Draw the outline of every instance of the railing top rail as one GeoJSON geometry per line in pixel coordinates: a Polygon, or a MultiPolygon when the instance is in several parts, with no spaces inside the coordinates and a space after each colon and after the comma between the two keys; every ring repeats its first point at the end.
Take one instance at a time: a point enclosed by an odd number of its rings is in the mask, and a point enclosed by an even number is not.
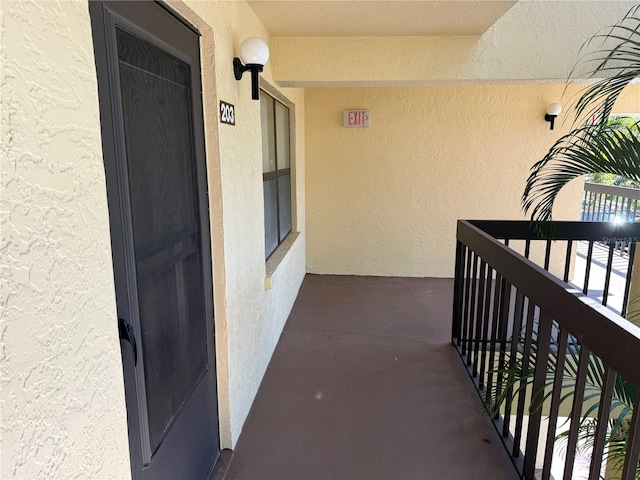
{"type": "Polygon", "coordinates": [[[587,191],[598,193],[616,195],[614,196],[624,197],[636,200],[640,200],[640,189],[608,185],[585,182],[584,186],[584,190],[587,191]]]}
{"type": "Polygon", "coordinates": [[[495,239],[481,228],[482,222],[459,220],[457,227],[457,237],[460,242],[468,247],[539,307],[545,313],[555,319],[558,323],[633,385],[636,389],[640,389],[640,328],[589,298],[534,263],[495,239]]]}
{"type": "MultiPolygon", "coordinates": [[[[630,240],[640,240],[640,222],[591,222],[569,221],[558,221],[554,223],[555,233],[554,240],[572,240],[601,241],[606,243],[610,240],[621,239],[630,240]]],[[[467,221],[496,239],[508,238],[512,240],[547,240],[536,234],[530,221],[474,220],[467,221]]]]}

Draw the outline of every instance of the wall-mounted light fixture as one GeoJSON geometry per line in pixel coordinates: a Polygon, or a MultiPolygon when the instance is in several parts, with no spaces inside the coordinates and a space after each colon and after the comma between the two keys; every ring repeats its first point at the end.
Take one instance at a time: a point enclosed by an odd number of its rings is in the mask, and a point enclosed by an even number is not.
{"type": "Polygon", "coordinates": [[[544,119],[548,122],[550,122],[550,130],[554,130],[554,124],[556,117],[560,114],[562,110],[562,106],[558,103],[553,103],[548,106],[544,119]]]}
{"type": "Polygon", "coordinates": [[[249,37],[243,41],[240,47],[240,57],[235,57],[233,61],[235,80],[240,80],[246,70],[251,71],[252,93],[252,100],[259,100],[259,72],[261,72],[269,57],[269,47],[263,40],[257,37],[249,37]]]}

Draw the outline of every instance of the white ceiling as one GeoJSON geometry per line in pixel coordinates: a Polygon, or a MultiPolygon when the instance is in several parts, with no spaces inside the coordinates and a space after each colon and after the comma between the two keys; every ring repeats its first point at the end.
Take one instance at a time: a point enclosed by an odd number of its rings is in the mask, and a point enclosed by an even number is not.
{"type": "Polygon", "coordinates": [[[249,0],[249,5],[273,37],[345,37],[368,36],[418,36],[481,35],[499,19],[518,0],[422,0],[404,1],[362,0],[358,1],[344,0],[249,0]]]}

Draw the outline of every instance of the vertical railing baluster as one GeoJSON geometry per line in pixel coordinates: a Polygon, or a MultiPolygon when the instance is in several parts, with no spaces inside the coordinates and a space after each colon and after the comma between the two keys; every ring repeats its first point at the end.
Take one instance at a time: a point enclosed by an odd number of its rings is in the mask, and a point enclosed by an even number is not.
{"type": "Polygon", "coordinates": [[[528,238],[525,242],[525,246],[524,257],[528,259],[530,254],[531,240],[529,239],[528,238]]]}
{"type": "Polygon", "coordinates": [[[516,419],[514,431],[514,440],[512,452],[512,456],[519,457],[520,451],[520,446],[522,435],[522,431],[524,416],[525,403],[527,398],[527,386],[529,382],[528,377],[530,373],[530,364],[532,341],[535,318],[534,320],[535,305],[529,298],[528,302],[526,326],[524,331],[525,333],[524,344],[522,356],[522,367],[518,390],[518,400],[516,414],[516,419]]]}
{"type": "Polygon", "coordinates": [[[483,318],[482,341],[482,348],[480,364],[479,383],[479,389],[483,390],[485,386],[484,384],[486,372],[485,372],[487,352],[488,351],[489,333],[489,327],[491,312],[492,298],[495,302],[496,283],[493,279],[493,270],[489,265],[487,273],[488,283],[486,289],[485,305],[483,318]]]}
{"type": "Polygon", "coordinates": [[[597,480],[600,476],[604,451],[606,444],[607,431],[611,409],[613,393],[616,377],[616,373],[608,366],[606,366],[602,389],[598,409],[598,415],[596,427],[596,431],[594,437],[589,477],[597,480]]]}
{"type": "Polygon", "coordinates": [[[500,307],[504,293],[504,279],[496,270],[496,278],[494,288],[493,311],[491,329],[491,338],[489,352],[487,375],[487,387],[485,401],[490,402],[493,388],[493,381],[495,365],[496,346],[498,339],[498,331],[500,312],[500,307]]]}
{"type": "MultiPolygon", "coordinates": [[[[507,341],[510,312],[510,308],[512,291],[512,285],[503,278],[504,290],[501,299],[499,337],[498,371],[503,373],[505,366],[507,341]]],[[[497,375],[496,382],[496,398],[500,397],[502,390],[502,375],[497,375]]]]}
{"type": "MultiPolygon", "coordinates": [[[[631,201],[631,199],[629,198],[625,198],[626,202],[626,209],[624,209],[624,220],[625,222],[630,221],[631,201]]],[[[625,203],[623,200],[623,207],[625,203]]]]}
{"type": "Polygon", "coordinates": [[[592,209],[590,201],[591,199],[591,193],[592,192],[584,190],[583,206],[583,210],[581,216],[581,221],[589,221],[592,209]]]}
{"type": "MultiPolygon", "coordinates": [[[[511,346],[508,361],[508,371],[511,371],[515,367],[517,358],[518,348],[520,342],[520,338],[522,326],[522,318],[524,306],[524,296],[520,291],[516,290],[516,298],[513,319],[513,326],[511,336],[511,346]]],[[[513,398],[513,386],[510,382],[505,392],[505,408],[502,435],[506,438],[509,434],[510,420],[513,398]]]]}
{"type": "MultiPolygon", "coordinates": [[[[601,212],[602,206],[602,194],[598,193],[600,194],[597,194],[597,210],[594,210],[595,212],[595,220],[593,216],[592,215],[591,221],[602,221],[604,220],[603,215],[601,212]]],[[[594,204],[594,209],[595,209],[595,205],[594,204]]]]}
{"type": "Polygon", "coordinates": [[[469,247],[467,250],[465,270],[466,272],[464,283],[463,310],[462,326],[460,333],[460,337],[457,344],[461,347],[460,352],[462,356],[466,353],[465,336],[467,329],[467,325],[469,317],[470,288],[471,276],[471,261],[473,253],[469,247]]]}
{"type": "Polygon", "coordinates": [[[550,239],[546,240],[546,246],[544,264],[544,269],[548,271],[549,269],[550,260],[551,252],[552,242],[550,239]]]}
{"type": "Polygon", "coordinates": [[[567,350],[568,340],[568,332],[564,329],[558,326],[557,338],[556,342],[557,348],[557,352],[555,358],[555,365],[554,378],[549,417],[542,473],[542,480],[550,480],[550,475],[553,457],[553,452],[556,436],[556,430],[564,380],[564,368],[567,350]]]}
{"type": "Polygon", "coordinates": [[[453,317],[451,337],[452,343],[454,343],[460,338],[461,316],[461,303],[463,282],[464,262],[464,254],[465,247],[460,241],[456,241],[456,260],[454,274],[453,314],[453,317]]]}
{"type": "Polygon", "coordinates": [[[591,265],[593,253],[594,243],[593,241],[589,241],[588,246],[588,250],[585,269],[583,292],[586,296],[588,293],[588,287],[591,268],[591,265]]]}
{"type": "Polygon", "coordinates": [[[546,382],[548,360],[550,349],[550,345],[552,325],[552,319],[545,312],[541,312],[538,327],[537,346],[534,375],[532,389],[532,398],[527,433],[523,473],[523,478],[527,480],[533,479],[535,475],[536,461],[542,416],[542,408],[544,400],[544,394],[546,382]]]}
{"type": "Polygon", "coordinates": [[[477,278],[478,262],[478,255],[474,253],[471,278],[471,293],[469,314],[468,329],[466,333],[467,342],[465,344],[463,348],[466,352],[466,364],[470,367],[473,345],[473,339],[474,325],[476,320],[475,316],[476,312],[477,292],[478,276],[477,278]]]}
{"type": "Polygon", "coordinates": [[[569,282],[570,267],[571,265],[573,246],[573,241],[568,239],[567,243],[567,247],[565,259],[565,266],[564,270],[563,279],[565,282],[569,282]]]}
{"type": "Polygon", "coordinates": [[[608,298],[610,282],[612,270],[613,261],[613,257],[615,249],[614,244],[609,244],[609,251],[607,265],[605,273],[605,279],[603,293],[602,305],[606,306],[608,302],[608,298]]]}
{"type": "Polygon", "coordinates": [[[627,266],[627,270],[625,282],[625,288],[623,298],[622,310],[621,315],[624,317],[626,317],[630,296],[631,281],[633,273],[633,267],[636,250],[636,243],[635,239],[631,239],[629,247],[629,260],[627,266]]]}
{"type": "Polygon", "coordinates": [[[628,432],[627,449],[621,480],[635,480],[637,474],[638,464],[640,457],[640,393],[636,391],[636,396],[633,408],[633,412],[628,432]]]}
{"type": "Polygon", "coordinates": [[[585,345],[580,345],[580,350],[577,373],[576,375],[571,414],[571,419],[567,442],[567,446],[564,469],[564,479],[572,479],[578,440],[578,431],[581,420],[583,402],[590,355],[589,349],[585,345]]]}
{"type": "Polygon", "coordinates": [[[484,318],[486,278],[486,264],[482,259],[480,265],[479,281],[477,299],[476,325],[475,332],[475,346],[473,351],[472,368],[473,375],[474,377],[478,376],[478,358],[480,346],[483,318],[484,318]]]}

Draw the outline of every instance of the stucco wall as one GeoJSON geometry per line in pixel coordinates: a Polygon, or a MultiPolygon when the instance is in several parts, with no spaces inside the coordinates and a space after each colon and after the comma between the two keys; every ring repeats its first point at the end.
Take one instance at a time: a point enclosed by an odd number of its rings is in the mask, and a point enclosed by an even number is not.
{"type": "Polygon", "coordinates": [[[574,64],[583,43],[600,29],[618,22],[636,2],[619,0],[520,0],[480,37],[390,37],[274,38],[274,64],[275,78],[286,86],[345,86],[349,85],[370,86],[403,85],[410,86],[470,82],[508,81],[521,83],[564,81],[574,64]]]}
{"type": "MultiPolygon", "coordinates": [[[[278,90],[295,104],[296,157],[293,172],[296,190],[294,227],[301,233],[283,261],[271,278],[271,289],[265,289],[264,229],[260,103],[251,99],[250,77],[246,73],[241,81],[235,81],[232,64],[242,41],[249,36],[258,36],[269,42],[270,36],[244,1],[214,2],[190,1],[172,4],[182,15],[196,25],[202,33],[204,99],[209,182],[212,205],[211,211],[216,319],[216,339],[222,447],[232,447],[236,442],[305,273],[304,93],[300,89],[278,90]],[[236,126],[217,124],[218,100],[235,104],[236,126]],[[211,56],[215,62],[204,65],[211,56]]],[[[275,88],[269,62],[261,77],[275,88]]]]}
{"type": "MultiPolygon", "coordinates": [[[[108,215],[101,147],[97,86],[87,2],[21,2],[2,2],[2,268],[2,478],[125,478],[129,476],[128,444],[110,248],[108,215]]],[[[239,83],[233,78],[232,61],[243,38],[255,35],[270,39],[245,2],[176,2],[171,5],[201,30],[205,127],[210,197],[221,436],[222,447],[234,446],[305,272],[304,197],[304,97],[301,90],[280,90],[296,105],[296,162],[293,168],[297,207],[294,225],[301,234],[271,277],[271,290],[265,288],[261,142],[259,103],[251,100],[248,75],[239,83]],[[218,124],[218,100],[225,100],[236,105],[236,127],[218,124]]],[[[269,65],[263,77],[272,84],[269,65]]]]}
{"type": "MultiPolygon", "coordinates": [[[[453,275],[456,219],[525,219],[519,204],[529,169],[570,126],[560,117],[553,132],[543,118],[547,104],[562,100],[564,86],[477,85],[471,86],[376,88],[306,89],[307,201],[307,267],[309,272],[342,274],[449,277],[453,275]],[[342,128],[342,112],[346,109],[370,109],[370,128],[342,128]]],[[[555,214],[556,219],[578,219],[581,181],[574,181],[561,195],[555,214]]],[[[640,110],[640,87],[634,86],[627,90],[616,106],[618,112],[631,112],[640,110]]],[[[571,88],[563,98],[569,98],[577,91],[571,88]]]]}
{"type": "Polygon", "coordinates": [[[1,208],[2,251],[2,324],[1,381],[2,409],[1,442],[3,479],[58,479],[125,478],[130,476],[126,418],[111,259],[109,230],[91,30],[86,2],[48,2],[2,1],[2,185],[1,208]]]}

